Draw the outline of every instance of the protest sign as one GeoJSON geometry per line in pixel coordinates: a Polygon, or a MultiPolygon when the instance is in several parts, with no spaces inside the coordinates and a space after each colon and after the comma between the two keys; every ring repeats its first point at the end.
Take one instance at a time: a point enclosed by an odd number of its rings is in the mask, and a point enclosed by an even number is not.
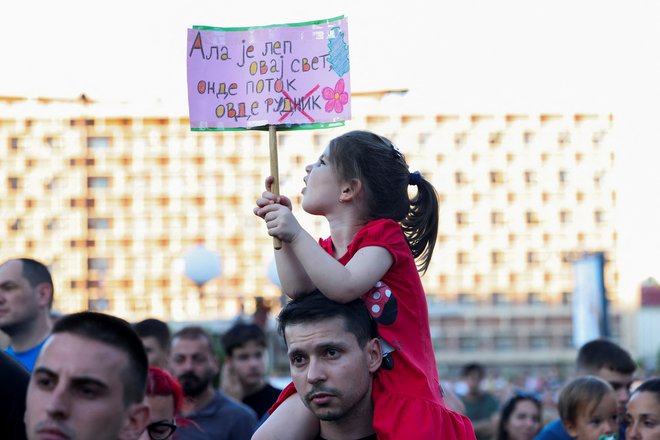
{"type": "Polygon", "coordinates": [[[342,16],[326,20],[259,27],[227,28],[196,26],[188,30],[187,51],[188,94],[191,129],[197,131],[244,129],[276,125],[278,130],[296,128],[324,128],[340,125],[350,117],[350,73],[347,20],[342,16]]]}

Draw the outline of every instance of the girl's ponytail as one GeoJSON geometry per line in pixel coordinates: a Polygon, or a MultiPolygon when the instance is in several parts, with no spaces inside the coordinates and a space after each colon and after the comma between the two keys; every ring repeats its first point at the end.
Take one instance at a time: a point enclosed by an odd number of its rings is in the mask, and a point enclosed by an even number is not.
{"type": "Polygon", "coordinates": [[[417,262],[417,268],[422,274],[428,269],[435,245],[438,228],[438,201],[436,191],[432,184],[425,179],[419,172],[410,173],[410,185],[417,185],[417,193],[410,201],[410,209],[408,214],[401,223],[402,228],[414,257],[417,262]]]}

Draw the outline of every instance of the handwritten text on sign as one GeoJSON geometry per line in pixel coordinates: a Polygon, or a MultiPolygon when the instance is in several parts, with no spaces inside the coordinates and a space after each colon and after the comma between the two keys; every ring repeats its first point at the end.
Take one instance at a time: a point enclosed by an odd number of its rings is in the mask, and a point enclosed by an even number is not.
{"type": "Polygon", "coordinates": [[[350,119],[350,77],[347,23],[345,17],[333,20],[300,25],[288,25],[236,30],[188,29],[187,60],[189,108],[191,129],[216,129],[247,128],[266,125],[329,123],[350,119]]]}

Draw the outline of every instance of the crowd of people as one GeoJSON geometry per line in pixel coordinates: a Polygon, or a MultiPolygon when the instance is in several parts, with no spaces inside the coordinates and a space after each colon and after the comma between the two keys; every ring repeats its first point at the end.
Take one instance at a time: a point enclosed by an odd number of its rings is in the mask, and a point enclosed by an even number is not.
{"type": "Polygon", "coordinates": [[[291,298],[278,315],[278,330],[286,347],[292,381],[282,391],[267,383],[266,337],[260,325],[239,322],[220,338],[226,361],[220,365],[213,336],[200,326],[187,326],[171,334],[167,324],[152,318],[133,324],[105,313],[83,312],[53,317],[54,286],[49,269],[37,260],[22,258],[0,263],[0,329],[8,336],[8,348],[0,354],[0,377],[3,393],[0,429],[1,439],[209,439],[220,440],[389,439],[508,440],[553,439],[607,440],[617,438],[660,439],[660,396],[656,378],[644,382],[630,394],[636,366],[627,352],[609,340],[594,340],[579,349],[576,378],[565,385],[558,399],[559,418],[544,426],[542,402],[534,394],[517,392],[503,401],[481,389],[486,370],[479,364],[466,365],[463,374],[467,391],[459,398],[440,383],[429,327],[426,299],[419,273],[425,272],[433,253],[438,227],[438,203],[434,187],[418,172],[410,172],[402,154],[385,137],[357,130],[333,139],[318,160],[304,169],[303,210],[327,218],[331,236],[317,241],[302,228],[292,212],[291,200],[270,190],[275,180],[270,176],[253,212],[263,220],[269,235],[281,240],[274,255],[283,292],[291,298]]]}

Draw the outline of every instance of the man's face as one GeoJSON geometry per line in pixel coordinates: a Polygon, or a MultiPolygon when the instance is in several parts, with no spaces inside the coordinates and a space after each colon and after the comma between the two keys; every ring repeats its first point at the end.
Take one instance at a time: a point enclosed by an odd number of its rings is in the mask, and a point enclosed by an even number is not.
{"type": "Polygon", "coordinates": [[[605,367],[603,367],[594,374],[609,383],[614,389],[616,393],[617,407],[618,415],[623,416],[626,411],[626,404],[630,396],[630,386],[633,381],[633,374],[628,374],[620,373],[605,367]]]}
{"type": "Polygon", "coordinates": [[[172,343],[170,368],[172,372],[181,384],[185,395],[191,397],[197,397],[210,386],[213,378],[218,372],[217,362],[209,348],[208,341],[203,337],[193,339],[176,337],[172,343]]]}
{"type": "Polygon", "coordinates": [[[285,329],[285,337],[287,341],[291,372],[294,384],[304,403],[321,421],[337,421],[350,414],[358,414],[371,408],[371,390],[372,374],[380,366],[381,356],[379,343],[376,339],[369,341],[364,349],[360,347],[355,336],[344,329],[344,323],[342,318],[337,317],[319,322],[289,325],[285,329]]]}
{"type": "Polygon", "coordinates": [[[23,278],[22,271],[22,262],[18,261],[9,261],[0,267],[0,328],[11,336],[17,331],[26,323],[32,320],[38,315],[40,306],[43,301],[38,293],[38,289],[31,287],[27,279],[23,278]]]}
{"type": "Polygon", "coordinates": [[[135,439],[146,425],[148,411],[143,404],[124,404],[124,384],[122,374],[128,366],[128,356],[115,347],[70,333],[57,333],[51,337],[41,351],[30,380],[27,394],[25,419],[28,439],[32,440],[59,439],[100,440],[135,439]]]}
{"type": "Polygon", "coordinates": [[[144,346],[148,359],[149,365],[157,367],[166,370],[168,366],[169,357],[169,353],[167,349],[161,346],[156,338],[152,336],[144,336],[140,338],[144,346]]]}
{"type": "Polygon", "coordinates": [[[472,370],[466,375],[464,380],[468,388],[468,392],[472,395],[476,395],[480,394],[480,385],[483,378],[479,371],[472,370]]]}
{"type": "Polygon", "coordinates": [[[234,349],[231,356],[226,359],[244,388],[250,389],[261,386],[264,382],[267,360],[266,352],[264,347],[255,341],[249,341],[240,347],[234,349]]]}

